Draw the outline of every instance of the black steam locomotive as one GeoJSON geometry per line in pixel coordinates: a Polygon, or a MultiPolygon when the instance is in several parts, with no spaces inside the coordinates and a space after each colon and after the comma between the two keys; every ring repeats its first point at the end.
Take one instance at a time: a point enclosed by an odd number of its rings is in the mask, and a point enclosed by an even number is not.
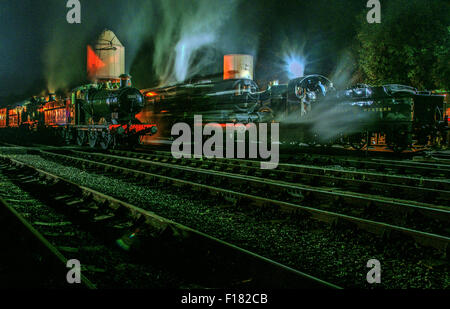
{"type": "Polygon", "coordinates": [[[162,134],[166,136],[170,136],[170,130],[173,124],[178,122],[193,123],[194,115],[202,115],[204,123],[208,123],[212,122],[221,123],[229,122],[246,123],[258,121],[259,97],[258,87],[256,83],[249,79],[234,79],[215,81],[210,79],[198,80],[166,87],[146,89],[142,90],[147,102],[143,113],[147,115],[147,120],[161,125],[162,134]]]}
{"type": "Polygon", "coordinates": [[[357,149],[363,148],[368,142],[371,144],[382,143],[397,152],[420,145],[438,145],[445,142],[445,131],[448,125],[444,116],[444,109],[443,96],[434,95],[429,92],[420,92],[409,86],[392,84],[376,87],[358,87],[339,92],[335,95],[338,106],[353,113],[355,120],[355,124],[359,132],[349,135],[349,140],[352,146],[357,149]],[[383,137],[381,141],[376,141],[379,137],[383,137]]]}
{"type": "Polygon", "coordinates": [[[136,114],[142,110],[144,105],[144,98],[138,89],[131,87],[131,76],[123,74],[121,78],[120,86],[114,87],[107,81],[98,84],[81,86],[73,90],[70,99],[57,99],[55,95],[50,95],[45,99],[34,98],[5,108],[0,109],[0,127],[4,132],[14,136],[23,136],[31,135],[33,140],[48,139],[55,136],[61,141],[68,144],[76,142],[80,145],[87,143],[93,148],[99,146],[104,149],[121,145],[133,146],[139,142],[144,134],[155,134],[157,129],[155,124],[141,124],[136,118],[136,114]]]}
{"type": "Polygon", "coordinates": [[[397,152],[419,145],[433,145],[443,143],[447,125],[444,115],[443,96],[434,95],[429,92],[420,92],[410,86],[396,85],[388,85],[376,87],[370,87],[366,85],[357,85],[348,89],[337,91],[329,80],[319,75],[312,75],[291,80],[287,85],[274,86],[261,95],[262,110],[267,113],[281,125],[282,140],[292,142],[300,142],[312,145],[330,145],[334,144],[349,145],[358,150],[366,146],[383,145],[397,152]]]}
{"type": "Polygon", "coordinates": [[[258,92],[258,87],[254,81],[247,79],[238,79],[214,81],[209,80],[185,83],[168,87],[143,90],[147,103],[144,111],[153,122],[165,127],[164,136],[170,136],[170,127],[177,122],[185,122],[192,123],[193,115],[202,115],[204,122],[216,122],[221,123],[280,122],[280,141],[291,144],[298,143],[328,146],[334,144],[353,147],[358,150],[366,146],[383,145],[397,152],[419,145],[435,145],[444,142],[446,128],[448,128],[444,115],[443,96],[435,95],[428,92],[420,92],[411,87],[400,85],[388,85],[377,87],[359,85],[343,90],[336,90],[330,80],[320,75],[310,75],[290,80],[286,85],[275,85],[262,92],[258,92]]]}

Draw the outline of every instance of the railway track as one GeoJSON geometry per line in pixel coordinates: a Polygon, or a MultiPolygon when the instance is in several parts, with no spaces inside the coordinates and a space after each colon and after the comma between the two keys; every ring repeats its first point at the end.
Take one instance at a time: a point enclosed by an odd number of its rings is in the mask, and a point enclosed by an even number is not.
{"type": "MultiPolygon", "coordinates": [[[[170,152],[158,151],[150,152],[134,152],[118,150],[110,150],[109,153],[128,157],[165,162],[187,164],[208,165],[233,170],[238,170],[248,174],[250,170],[257,171],[265,177],[271,177],[277,179],[277,174],[279,179],[298,180],[304,181],[308,178],[301,176],[308,175],[323,177],[329,176],[329,179],[323,178],[326,182],[342,178],[348,180],[363,181],[366,185],[366,190],[370,190],[371,184],[375,185],[380,184],[384,185],[388,184],[392,185],[395,189],[392,193],[404,196],[415,195],[417,189],[425,188],[432,189],[450,191],[450,183],[449,178],[437,179],[423,175],[416,175],[390,174],[382,173],[383,168],[380,167],[374,170],[358,170],[354,167],[350,169],[340,166],[337,168],[333,158],[322,156],[318,159],[308,156],[306,160],[297,160],[305,164],[296,164],[280,163],[275,170],[265,171],[260,169],[260,165],[259,161],[239,159],[226,159],[216,158],[205,160],[185,159],[175,160],[170,152]],[[396,187],[394,186],[407,186],[405,187],[396,187]]],[[[389,188],[385,188],[385,194],[390,195],[389,188]]],[[[427,171],[428,176],[433,171],[427,171]]]]}
{"type": "MultiPolygon", "coordinates": [[[[95,235],[105,244],[111,244],[112,240],[119,239],[119,244],[146,259],[150,256],[154,262],[156,254],[159,263],[170,263],[170,269],[174,268],[179,272],[202,283],[199,287],[272,287],[337,288],[337,286],[313,277],[259,255],[145,210],[86,187],[81,186],[55,175],[11,158],[2,157],[1,171],[16,182],[66,216],[77,224],[77,230],[86,230],[95,235]],[[183,256],[182,260],[178,259],[179,256],[183,256]]],[[[134,268],[141,268],[139,273],[150,273],[149,266],[138,263],[134,268]]],[[[100,266],[90,268],[103,273],[100,266]]],[[[83,243],[71,246],[83,248],[83,243]]],[[[103,283],[106,278],[97,274],[103,283]]],[[[62,246],[71,252],[72,247],[62,246]]],[[[103,257],[105,252],[95,254],[103,257]]],[[[133,260],[132,256],[127,258],[133,260]]]]}
{"type": "Polygon", "coordinates": [[[0,222],[2,229],[0,240],[4,249],[0,256],[1,267],[0,268],[0,276],[2,280],[0,287],[5,288],[40,288],[44,287],[49,288],[81,288],[94,289],[95,285],[82,274],[81,277],[81,285],[72,285],[71,287],[65,279],[68,271],[67,262],[70,260],[53,245],[31,224],[26,220],[22,214],[2,198],[0,198],[0,222]]]}
{"type": "Polygon", "coordinates": [[[445,252],[448,247],[449,239],[448,223],[450,219],[450,211],[447,207],[395,201],[359,194],[319,189],[291,184],[284,182],[278,182],[252,176],[247,176],[164,163],[97,153],[73,151],[71,156],[49,152],[43,152],[44,155],[73,163],[107,171],[115,171],[129,174],[141,179],[157,178],[175,185],[185,185],[192,186],[202,191],[206,190],[214,195],[223,194],[236,203],[253,204],[261,206],[270,206],[283,211],[297,213],[304,213],[333,224],[337,221],[344,221],[355,225],[360,228],[380,234],[387,232],[398,232],[412,237],[422,244],[432,246],[445,252]]]}
{"type": "MultiPolygon", "coordinates": [[[[331,167],[338,166],[342,168],[363,170],[371,172],[382,172],[383,174],[396,175],[425,176],[442,178],[443,179],[450,179],[450,167],[448,159],[432,160],[422,156],[415,156],[411,158],[399,160],[398,158],[381,158],[377,157],[367,158],[345,155],[341,154],[337,155],[295,152],[290,154],[280,154],[282,164],[278,165],[277,169],[284,168],[289,169],[289,165],[298,166],[306,165],[310,166],[331,167]]],[[[162,150],[152,147],[148,149],[144,148],[135,151],[143,154],[169,157],[173,157],[170,150],[162,150]]],[[[259,161],[238,159],[211,159],[216,160],[238,161],[241,164],[249,164],[259,165],[259,161]]]]}
{"type": "Polygon", "coordinates": [[[438,177],[444,179],[450,179],[450,166],[439,164],[427,164],[425,163],[421,164],[418,162],[410,160],[399,160],[373,159],[368,160],[362,159],[336,158],[332,158],[325,156],[313,156],[303,155],[301,156],[294,156],[294,160],[298,162],[304,162],[308,164],[320,165],[324,166],[331,165],[339,165],[343,167],[349,168],[395,174],[402,175],[415,175],[431,177],[438,177]]]}
{"type": "Polygon", "coordinates": [[[415,162],[419,162],[435,164],[442,165],[450,166],[450,154],[446,154],[448,155],[444,155],[441,157],[438,156],[440,155],[432,155],[429,157],[423,157],[413,158],[414,163],[415,162]]]}
{"type": "MultiPolygon", "coordinates": [[[[189,192],[195,197],[213,204],[220,202],[212,208],[205,209],[198,215],[184,222],[185,226],[199,224],[199,230],[209,229],[204,223],[194,222],[206,213],[220,212],[222,208],[237,214],[243,212],[252,217],[259,218],[251,226],[263,226],[270,220],[272,224],[282,224],[277,229],[283,230],[287,222],[294,220],[292,224],[305,227],[304,222],[326,222],[325,226],[321,226],[318,230],[341,235],[347,234],[345,242],[362,237],[372,245],[376,247],[375,243],[379,242],[382,247],[389,246],[396,252],[401,252],[409,254],[417,248],[422,248],[413,255],[422,256],[426,251],[426,255],[445,257],[448,247],[448,237],[418,230],[372,220],[366,220],[357,216],[352,217],[341,213],[309,207],[300,206],[294,203],[281,202],[255,195],[241,193],[231,190],[218,187],[216,182],[210,180],[209,186],[196,182],[198,177],[189,176],[189,181],[184,180],[184,176],[179,172],[174,176],[172,172],[160,168],[155,171],[151,172],[148,166],[139,160],[125,164],[127,158],[96,153],[71,151],[60,153],[53,151],[44,151],[40,154],[44,160],[50,160],[62,164],[80,168],[88,173],[95,173],[113,179],[120,179],[130,183],[130,187],[125,190],[117,189],[116,191],[136,190],[135,184],[140,188],[149,186],[158,190],[171,187],[170,191],[183,192],[189,192]],[[432,252],[423,247],[411,246],[413,242],[434,248],[432,252]],[[269,213],[265,220],[261,219],[261,211],[269,213]],[[114,159],[120,161],[109,161],[113,157],[119,157],[114,159]],[[374,234],[382,237],[365,236],[374,234]],[[95,156],[99,157],[94,160],[95,156]]],[[[280,252],[272,252],[265,254],[268,248],[262,249],[254,246],[240,237],[234,239],[228,235],[227,241],[259,253],[297,269],[307,263],[303,260],[293,264],[288,253],[294,247],[299,246],[293,243],[289,245],[283,244],[282,251],[285,255],[280,252]]],[[[316,276],[346,287],[360,285],[325,276],[315,273],[317,266],[310,266],[316,276]]],[[[167,213],[171,216],[177,216],[183,222],[184,210],[179,210],[175,213],[162,206],[157,208],[157,213],[167,213]]],[[[317,252],[313,252],[305,259],[322,259],[317,252]]],[[[215,221],[208,221],[212,225],[210,233],[222,233],[214,228],[215,221]]],[[[328,240],[328,244],[340,243],[343,239],[336,239],[328,240]]],[[[79,181],[84,179],[84,175],[70,176],[79,181]]],[[[273,239],[271,244],[285,243],[279,239],[273,239]]],[[[184,166],[176,166],[190,169],[199,170],[199,168],[184,166]]],[[[134,200],[138,201],[146,199],[137,195],[134,200]]],[[[38,162],[38,167],[42,160],[36,158],[33,162],[38,162]]],[[[425,265],[422,260],[413,264],[425,265]]],[[[447,267],[445,262],[438,267],[435,268],[447,267]]],[[[61,168],[51,167],[59,172],[61,168]]],[[[124,193],[118,194],[120,200],[124,193]]],[[[169,205],[176,204],[174,200],[169,205]]],[[[291,233],[298,233],[292,229],[291,233]]],[[[356,240],[359,247],[360,240],[356,240]]],[[[243,227],[234,227],[238,230],[243,227]]],[[[115,189],[111,194],[115,195],[115,189]]],[[[318,231],[316,227],[313,231],[318,231]]],[[[416,216],[413,212],[412,217],[416,216]]],[[[304,233],[303,229],[300,235],[304,233]]],[[[223,214],[218,217],[222,218],[223,214]]],[[[264,238],[268,237],[260,235],[264,238]]]]}
{"type": "Polygon", "coordinates": [[[344,170],[295,164],[279,164],[276,170],[261,170],[259,162],[247,160],[231,159],[197,159],[193,158],[189,159],[184,158],[176,159],[169,153],[146,153],[115,150],[111,150],[107,153],[119,156],[180,165],[225,171],[247,175],[255,175],[269,179],[280,180],[284,180],[290,182],[301,183],[314,186],[321,186],[328,187],[334,185],[339,188],[350,190],[359,190],[368,193],[380,194],[391,197],[406,197],[424,202],[441,199],[444,202],[448,202],[450,197],[450,181],[446,182],[437,180],[376,173],[372,173],[350,170],[344,170]]]}

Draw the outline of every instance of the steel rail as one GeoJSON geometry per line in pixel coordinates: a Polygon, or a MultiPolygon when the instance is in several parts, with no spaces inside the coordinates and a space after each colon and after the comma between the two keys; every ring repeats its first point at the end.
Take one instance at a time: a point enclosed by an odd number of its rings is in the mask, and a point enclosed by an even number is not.
{"type": "MultiPolygon", "coordinates": [[[[151,161],[168,162],[182,166],[187,165],[207,169],[211,169],[224,171],[236,174],[255,175],[268,179],[279,180],[295,184],[301,182],[306,185],[311,185],[315,187],[328,187],[332,186],[338,188],[348,191],[362,191],[376,195],[381,191],[390,197],[403,197],[407,195],[411,201],[415,199],[429,204],[427,199],[441,200],[445,203],[450,202],[450,190],[443,190],[405,184],[392,183],[397,179],[394,177],[391,182],[370,180],[368,179],[355,179],[348,176],[356,174],[350,173],[345,177],[330,175],[322,169],[305,167],[309,172],[283,169],[265,170],[261,170],[259,166],[251,165],[247,165],[243,166],[227,160],[191,159],[169,157],[150,154],[141,155],[143,154],[124,151],[111,151],[110,153],[127,157],[151,161]]],[[[364,174],[355,178],[363,178],[367,176],[364,174]]],[[[403,182],[411,182],[410,178],[403,182]]],[[[417,183],[421,180],[417,179],[417,183]]]]}
{"type": "MultiPolygon", "coordinates": [[[[446,182],[441,180],[422,178],[416,177],[385,174],[362,171],[340,170],[327,167],[322,167],[300,164],[279,163],[277,167],[276,171],[281,172],[297,173],[304,173],[310,175],[324,175],[348,179],[357,180],[412,186],[439,190],[450,191],[450,181],[446,182]]],[[[260,168],[260,162],[254,160],[242,159],[220,158],[200,158],[202,159],[194,158],[190,159],[186,158],[181,158],[182,161],[196,162],[207,162],[212,161],[219,164],[235,165],[234,167],[259,169],[262,174],[269,175],[275,171],[271,170],[262,171],[260,168]]],[[[154,153],[140,152],[133,152],[118,150],[109,150],[110,153],[115,154],[127,155],[139,158],[150,157],[155,158],[159,156],[171,161],[175,160],[170,152],[156,151],[154,153]]]]}
{"type": "MultiPolygon", "coordinates": [[[[417,242],[423,245],[432,247],[445,252],[448,247],[450,241],[450,237],[420,231],[387,223],[370,220],[343,214],[268,198],[203,184],[191,181],[133,169],[86,159],[49,152],[42,151],[42,153],[51,157],[62,159],[69,162],[76,163],[82,166],[88,166],[97,169],[101,168],[107,172],[116,171],[123,175],[135,175],[137,179],[148,180],[158,180],[164,182],[171,183],[176,186],[185,186],[194,188],[200,191],[209,192],[216,196],[229,197],[237,202],[247,205],[253,204],[263,207],[271,207],[275,206],[275,209],[291,213],[305,214],[321,221],[334,224],[340,221],[348,222],[353,224],[357,227],[382,236],[386,232],[398,232],[412,238],[417,242]]],[[[379,201],[371,198],[366,206],[370,206],[374,203],[387,203],[393,210],[402,211],[402,204],[393,202],[383,201],[379,201]]],[[[434,218],[438,212],[448,216],[450,212],[411,205],[414,209],[431,213],[434,218]]],[[[303,189],[308,191],[323,194],[334,194],[329,192],[307,188],[300,188],[297,186],[290,186],[292,189],[299,190],[303,189]]],[[[274,185],[280,187],[282,184],[275,184],[262,180],[254,180],[262,189],[266,185],[274,185]]],[[[233,179],[247,182],[248,179],[232,175],[224,175],[228,180],[233,179]]],[[[346,194],[338,193],[340,197],[360,200],[368,200],[358,196],[353,197],[346,194]]],[[[168,166],[171,168],[176,168],[182,171],[188,169],[175,166],[168,166]]],[[[195,173],[207,173],[211,174],[211,172],[194,170],[195,173]]],[[[80,155],[94,155],[91,153],[87,153],[81,152],[80,155]]],[[[163,167],[165,164],[152,162],[163,167]]],[[[103,154],[96,154],[103,156],[103,154]]]]}
{"type": "MultiPolygon", "coordinates": [[[[23,228],[22,230],[31,238],[38,243],[41,251],[43,251],[45,256],[50,259],[53,259],[58,266],[62,273],[67,272],[67,265],[68,259],[54,246],[18,212],[2,198],[0,198],[0,208],[2,208],[2,212],[5,217],[9,217],[13,221],[19,223],[23,228]]],[[[89,280],[84,274],[80,274],[82,286],[88,289],[96,289],[96,285],[89,280]]],[[[62,277],[63,281],[66,277],[62,277]]]]}
{"type": "Polygon", "coordinates": [[[255,273],[255,277],[259,278],[265,282],[274,284],[279,287],[313,288],[340,289],[341,287],[325,281],[255,253],[196,230],[133,205],[102,193],[87,187],[82,186],[52,173],[39,169],[21,161],[3,156],[0,156],[1,159],[17,166],[23,167],[34,171],[47,178],[57,180],[81,190],[84,195],[92,196],[94,200],[99,202],[116,212],[119,208],[125,210],[131,218],[136,221],[144,219],[146,225],[159,232],[170,231],[171,234],[178,239],[189,240],[190,243],[201,244],[208,248],[208,252],[225,252],[236,257],[244,265],[249,265],[255,273]]]}

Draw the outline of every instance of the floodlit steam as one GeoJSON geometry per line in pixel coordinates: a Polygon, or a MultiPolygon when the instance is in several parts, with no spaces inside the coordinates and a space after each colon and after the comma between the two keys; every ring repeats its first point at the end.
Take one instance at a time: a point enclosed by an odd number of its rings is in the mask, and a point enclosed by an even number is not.
{"type": "Polygon", "coordinates": [[[320,102],[313,103],[313,106],[310,112],[306,115],[300,117],[298,112],[291,113],[285,119],[284,117],[276,119],[284,124],[289,125],[293,128],[297,125],[299,130],[302,130],[306,127],[316,134],[317,134],[317,138],[320,143],[327,143],[333,141],[342,136],[354,134],[362,131],[365,125],[369,124],[373,119],[373,114],[365,112],[362,112],[362,109],[357,107],[349,109],[350,105],[346,104],[347,108],[343,108],[343,106],[333,100],[335,100],[332,95],[330,98],[325,99],[328,104],[320,102]]]}
{"type": "Polygon", "coordinates": [[[68,90],[72,83],[83,80],[83,75],[85,75],[85,64],[82,57],[86,50],[80,42],[86,42],[87,37],[86,33],[81,32],[76,34],[70,39],[67,38],[66,33],[68,26],[64,26],[63,29],[55,31],[49,42],[45,47],[43,52],[45,69],[44,73],[47,81],[47,90],[52,93],[53,93],[59,90],[68,90]]]}
{"type": "MultiPolygon", "coordinates": [[[[65,10],[61,10],[61,0],[48,0],[48,14],[55,18],[46,18],[41,27],[46,33],[43,50],[44,73],[49,91],[53,92],[57,90],[68,90],[72,87],[87,82],[86,61],[86,46],[94,42],[105,28],[112,30],[126,47],[126,71],[128,72],[140,45],[152,32],[157,21],[155,9],[159,1],[112,1],[107,5],[95,1],[83,2],[82,11],[82,24],[67,24],[65,10]],[[95,18],[89,16],[90,12],[95,12],[95,18]]],[[[94,67],[101,64],[95,62],[94,67]]]]}
{"type": "MultiPolygon", "coordinates": [[[[241,21],[242,11],[238,10],[238,6],[243,4],[243,0],[223,0],[219,1],[203,0],[160,0],[112,1],[111,5],[106,6],[95,1],[83,3],[85,12],[95,12],[96,18],[88,18],[88,14],[82,16],[82,23],[77,25],[68,24],[65,19],[66,15],[59,12],[60,0],[49,0],[49,16],[55,16],[59,18],[48,18],[42,26],[48,34],[45,38],[43,57],[46,78],[48,86],[52,91],[58,89],[67,90],[86,81],[86,46],[93,43],[99,33],[106,28],[114,32],[125,47],[126,71],[130,72],[133,63],[145,63],[158,79],[160,86],[184,81],[195,75],[220,73],[222,55],[230,53],[248,53],[248,45],[256,49],[258,39],[241,41],[241,34],[252,38],[256,36],[255,26],[242,28],[248,22],[241,21]],[[151,61],[146,60],[148,56],[140,52],[143,46],[149,46],[148,51],[151,61]],[[144,62],[136,61],[138,54],[144,62]]],[[[147,82],[140,80],[141,85],[147,82]]]]}
{"type": "Polygon", "coordinates": [[[330,77],[334,84],[338,88],[345,88],[355,83],[356,77],[354,74],[356,65],[352,55],[349,51],[343,51],[340,55],[337,63],[333,72],[330,77]]]}
{"type": "Polygon", "coordinates": [[[172,83],[184,81],[191,76],[197,74],[214,62],[215,58],[210,56],[202,57],[195,57],[198,52],[208,47],[214,47],[220,30],[224,25],[227,18],[231,17],[237,2],[233,0],[219,1],[197,0],[198,1],[168,0],[160,0],[161,12],[161,17],[157,32],[154,36],[155,49],[153,65],[156,73],[160,78],[160,84],[164,85],[172,83]]]}
{"type": "Polygon", "coordinates": [[[194,74],[201,69],[201,65],[205,63],[198,64],[198,68],[193,67],[193,59],[192,55],[196,50],[214,42],[215,38],[214,34],[210,33],[204,33],[199,35],[187,36],[181,39],[178,43],[175,48],[176,57],[174,67],[176,81],[183,81],[187,78],[190,68],[191,74],[194,74]]]}

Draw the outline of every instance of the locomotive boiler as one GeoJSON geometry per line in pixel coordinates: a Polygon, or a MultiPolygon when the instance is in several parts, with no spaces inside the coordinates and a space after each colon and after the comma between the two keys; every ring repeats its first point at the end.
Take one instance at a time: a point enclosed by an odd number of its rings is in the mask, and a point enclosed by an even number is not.
{"type": "MultiPolygon", "coordinates": [[[[134,116],[141,111],[144,105],[144,100],[143,96],[138,89],[130,87],[131,85],[122,85],[117,89],[112,88],[104,84],[102,86],[88,89],[84,98],[80,98],[80,103],[83,105],[82,108],[88,118],[84,121],[98,122],[105,121],[115,124],[127,122],[135,122],[134,116]]],[[[126,84],[126,80],[122,82],[126,84]]]]}
{"type": "Polygon", "coordinates": [[[288,84],[276,85],[271,86],[265,91],[260,94],[260,106],[258,110],[261,119],[266,122],[279,122],[280,126],[280,140],[286,143],[305,143],[310,145],[314,145],[327,140],[326,134],[317,127],[318,124],[323,124],[327,113],[333,108],[324,98],[335,91],[335,89],[332,82],[322,75],[308,75],[290,80],[288,84]]]}

